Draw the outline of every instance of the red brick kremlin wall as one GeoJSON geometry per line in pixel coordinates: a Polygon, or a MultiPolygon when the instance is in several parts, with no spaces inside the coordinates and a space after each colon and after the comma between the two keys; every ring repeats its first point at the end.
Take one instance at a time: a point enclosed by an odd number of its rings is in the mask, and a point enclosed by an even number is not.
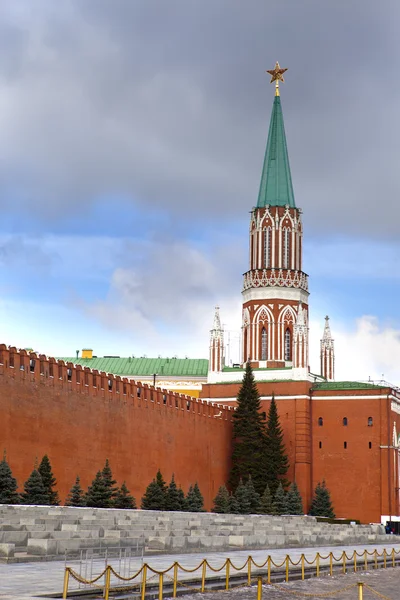
{"type": "MultiPolygon", "coordinates": [[[[359,518],[363,523],[380,522],[382,515],[400,515],[400,453],[394,446],[394,424],[398,435],[400,434],[400,414],[392,410],[392,401],[400,410],[400,393],[390,388],[380,387],[326,390],[315,389],[311,383],[302,381],[274,382],[257,382],[261,399],[262,410],[268,414],[270,398],[274,394],[290,465],[287,477],[290,481],[296,480],[302,496],[305,510],[309,510],[313,491],[318,482],[325,480],[330,492],[337,518],[359,518]]],[[[240,383],[203,384],[202,396],[234,406],[240,383]]]]}
{"type": "Polygon", "coordinates": [[[20,490],[33,468],[35,459],[48,454],[58,483],[57,487],[62,503],[78,474],[85,490],[108,457],[115,478],[120,485],[124,479],[139,505],[141,497],[159,467],[167,482],[175,474],[176,482],[187,492],[189,485],[197,481],[204,496],[206,508],[210,508],[219,486],[227,481],[232,431],[231,409],[120,378],[34,354],[0,345],[0,450],[4,449],[20,490]]]}

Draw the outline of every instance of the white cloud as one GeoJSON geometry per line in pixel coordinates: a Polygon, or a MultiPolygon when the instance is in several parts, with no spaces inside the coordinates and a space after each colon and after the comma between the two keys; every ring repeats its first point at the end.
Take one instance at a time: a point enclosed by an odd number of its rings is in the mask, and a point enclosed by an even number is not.
{"type": "MultiPolygon", "coordinates": [[[[384,379],[396,385],[400,385],[400,367],[399,363],[400,349],[400,330],[372,315],[364,315],[349,323],[339,323],[331,322],[332,335],[335,341],[335,353],[336,363],[335,368],[336,380],[366,380],[370,378],[376,380],[384,379]]],[[[322,335],[323,317],[320,321],[311,321],[310,344],[311,361],[315,371],[320,371],[314,367],[319,366],[319,341],[322,335]]]]}

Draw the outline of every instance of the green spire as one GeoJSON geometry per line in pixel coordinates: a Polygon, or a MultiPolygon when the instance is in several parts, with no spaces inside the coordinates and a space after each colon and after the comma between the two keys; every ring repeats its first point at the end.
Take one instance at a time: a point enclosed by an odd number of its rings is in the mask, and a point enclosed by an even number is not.
{"type": "Polygon", "coordinates": [[[276,206],[283,206],[288,205],[295,208],[295,204],[286,140],[280,96],[276,95],[274,99],[267,144],[263,167],[260,187],[257,204],[257,208],[262,208],[267,205],[276,206]]]}

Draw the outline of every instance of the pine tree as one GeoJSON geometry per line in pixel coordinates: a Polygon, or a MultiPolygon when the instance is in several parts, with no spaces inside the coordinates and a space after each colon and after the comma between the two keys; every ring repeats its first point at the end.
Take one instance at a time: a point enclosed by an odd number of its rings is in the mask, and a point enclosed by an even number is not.
{"type": "Polygon", "coordinates": [[[250,514],[260,514],[261,509],[260,500],[260,495],[255,490],[251,476],[250,476],[245,485],[246,490],[250,505],[250,514]]]}
{"type": "Polygon", "coordinates": [[[251,475],[255,489],[261,494],[265,486],[265,479],[268,467],[265,454],[265,422],[261,412],[260,398],[251,367],[248,362],[237,400],[237,408],[233,415],[233,440],[232,467],[230,475],[230,485],[235,490],[241,478],[245,481],[251,475]]]}
{"type": "Polygon", "coordinates": [[[186,510],[190,512],[203,512],[204,501],[197,482],[193,485],[195,486],[190,486],[186,499],[186,510]]]}
{"type": "Polygon", "coordinates": [[[153,481],[149,484],[143,497],[141,501],[141,508],[145,510],[164,510],[165,506],[165,496],[161,488],[157,483],[154,478],[153,481]]]}
{"type": "Polygon", "coordinates": [[[110,492],[105,482],[101,471],[98,471],[94,479],[85,496],[85,502],[88,507],[106,508],[110,508],[110,492]]]}
{"type": "Polygon", "coordinates": [[[268,485],[267,485],[261,498],[261,510],[262,514],[274,515],[275,513],[275,508],[273,504],[273,499],[268,485]]]}
{"type": "Polygon", "coordinates": [[[178,490],[178,496],[180,504],[180,509],[181,511],[185,511],[186,509],[186,500],[185,495],[181,487],[179,487],[178,490]]]}
{"type": "Polygon", "coordinates": [[[240,505],[235,495],[231,493],[229,497],[228,510],[229,514],[240,514],[241,510],[240,509],[240,505]]]}
{"type": "Polygon", "coordinates": [[[36,505],[48,505],[48,493],[43,484],[42,478],[36,467],[30,475],[26,481],[24,485],[24,491],[21,495],[21,500],[23,504],[36,505]]]}
{"type": "Polygon", "coordinates": [[[0,463],[0,504],[19,504],[20,499],[17,490],[17,480],[13,477],[11,469],[7,461],[5,452],[2,460],[0,463]]]}
{"type": "MultiPolygon", "coordinates": [[[[160,469],[158,469],[156,476],[156,480],[155,480],[160,489],[162,493],[163,500],[160,504],[160,508],[157,509],[160,510],[166,510],[166,506],[167,490],[168,487],[161,473],[160,469]]],[[[161,500],[161,495],[160,498],[161,500]]]]}
{"type": "Polygon", "coordinates": [[[302,500],[300,493],[297,486],[296,482],[293,482],[290,486],[288,491],[286,495],[286,499],[285,514],[294,515],[304,515],[302,500]]]}
{"type": "Polygon", "coordinates": [[[116,481],[113,478],[111,469],[108,458],[107,458],[104,466],[102,471],[102,475],[108,499],[106,501],[107,506],[112,506],[117,493],[118,489],[116,485],[116,481]]]}
{"type": "Polygon", "coordinates": [[[281,482],[280,482],[276,491],[273,504],[274,508],[275,514],[280,515],[286,514],[286,499],[284,490],[281,482]]]}
{"type": "Polygon", "coordinates": [[[86,506],[84,494],[83,490],[80,485],[80,479],[77,475],[75,482],[70,491],[66,500],[65,505],[70,506],[81,507],[86,506]]]}
{"type": "Polygon", "coordinates": [[[220,486],[217,494],[214,499],[214,503],[213,507],[212,512],[225,514],[230,512],[229,509],[229,493],[225,485],[220,486]]]}
{"type": "Polygon", "coordinates": [[[268,415],[265,442],[265,447],[268,469],[266,472],[266,482],[269,486],[272,494],[276,493],[280,480],[284,487],[288,484],[284,478],[289,467],[288,458],[285,451],[282,429],[280,425],[275,399],[273,395],[268,415]]]}
{"type": "Polygon", "coordinates": [[[324,480],[321,485],[320,481],[316,486],[309,514],[313,516],[323,516],[331,518],[335,518],[335,515],[333,507],[330,496],[330,492],[326,486],[326,484],[324,480]]]}
{"type": "Polygon", "coordinates": [[[136,502],[134,497],[130,493],[126,485],[125,480],[117,491],[114,498],[113,505],[114,508],[123,509],[136,509],[136,502]]]}
{"type": "Polygon", "coordinates": [[[49,458],[47,454],[45,454],[42,459],[38,468],[39,473],[40,473],[45,490],[47,494],[47,500],[46,504],[53,505],[59,505],[59,499],[58,492],[53,489],[57,482],[53,474],[49,458]]]}
{"type": "Polygon", "coordinates": [[[165,506],[165,510],[172,511],[181,511],[183,507],[182,502],[182,498],[177,486],[174,478],[174,474],[173,474],[169,485],[166,491],[165,506]]]}
{"type": "Polygon", "coordinates": [[[240,479],[239,483],[236,489],[235,496],[239,506],[239,510],[240,514],[250,514],[251,510],[250,498],[246,487],[243,483],[242,479],[240,479]]]}

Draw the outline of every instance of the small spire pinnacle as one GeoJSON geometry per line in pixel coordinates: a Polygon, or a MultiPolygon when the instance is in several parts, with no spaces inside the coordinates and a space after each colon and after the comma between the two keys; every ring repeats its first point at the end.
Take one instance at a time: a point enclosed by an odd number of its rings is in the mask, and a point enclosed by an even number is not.
{"type": "Polygon", "coordinates": [[[273,83],[275,80],[275,96],[280,96],[279,84],[279,80],[280,81],[284,82],[284,78],[283,75],[287,70],[287,68],[284,69],[280,68],[280,66],[278,62],[276,62],[275,68],[272,70],[267,70],[267,74],[268,73],[271,75],[271,79],[270,83],[273,83]]]}
{"type": "Polygon", "coordinates": [[[215,309],[214,321],[213,328],[214,330],[219,331],[221,330],[221,326],[219,310],[219,306],[216,306],[215,309]]]}
{"type": "Polygon", "coordinates": [[[332,337],[329,322],[329,315],[325,316],[325,323],[323,335],[323,340],[331,340],[332,337]]]}

